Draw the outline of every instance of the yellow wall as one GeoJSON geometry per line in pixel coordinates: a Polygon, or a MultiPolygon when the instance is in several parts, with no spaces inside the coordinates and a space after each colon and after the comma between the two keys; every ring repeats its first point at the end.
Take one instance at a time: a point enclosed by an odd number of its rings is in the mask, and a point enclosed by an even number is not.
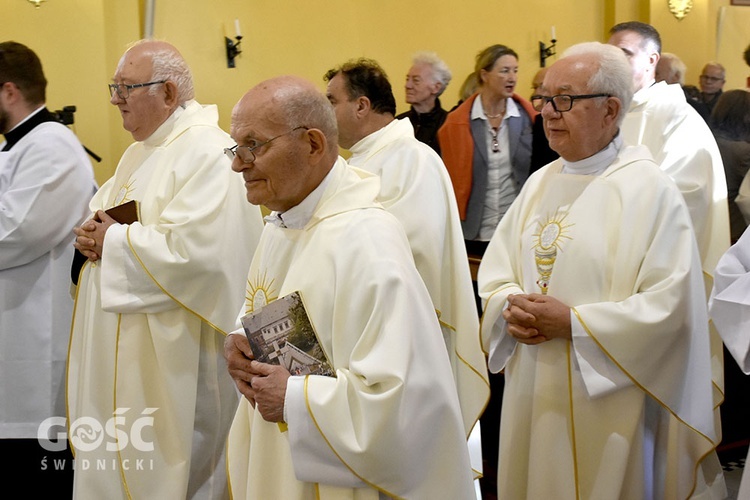
{"type": "MultiPolygon", "coordinates": [[[[429,3],[405,0],[216,0],[211,2],[195,0],[155,0],[154,36],[172,42],[180,49],[194,71],[198,100],[219,105],[222,126],[228,130],[232,107],[246,90],[264,79],[281,74],[299,74],[325,87],[322,76],[326,70],[356,56],[376,58],[390,75],[400,112],[406,110],[402,82],[410,64],[410,55],[417,50],[434,50],[445,59],[455,75],[442,100],[445,107],[451,107],[456,101],[461,82],[473,68],[475,53],[492,43],[503,43],[517,50],[521,64],[518,92],[528,96],[531,79],[539,66],[538,41],[550,42],[552,24],[556,27],[559,54],[572,44],[592,40],[606,41],[608,29],[613,23],[635,19],[651,23],[663,34],[664,50],[677,53],[688,64],[688,81],[695,84],[703,63],[716,57],[716,19],[720,8],[729,6],[729,0],[695,0],[693,10],[683,21],[677,21],[668,10],[667,0],[439,0],[429,3]],[[240,19],[243,38],[236,69],[227,68],[223,42],[224,35],[234,36],[234,18],[240,19]]],[[[48,0],[38,9],[25,0],[0,0],[2,39],[12,39],[29,45],[41,56],[49,82],[48,103],[53,111],[67,105],[77,105],[75,130],[85,145],[105,159],[95,166],[100,183],[110,176],[120,155],[133,139],[121,129],[118,111],[108,103],[107,85],[127,44],[141,36],[144,0],[48,0]]],[[[750,25],[736,40],[738,62],[719,60],[730,68],[732,87],[743,86],[750,69],[741,61],[741,53],[750,41],[750,25]]]]}
{"type": "Polygon", "coordinates": [[[176,43],[196,70],[196,88],[201,100],[217,102],[222,112],[222,125],[228,125],[230,109],[245,90],[266,78],[285,73],[296,74],[310,79],[325,88],[322,77],[326,70],[354,57],[365,56],[377,59],[390,75],[400,112],[407,109],[402,83],[409,66],[412,53],[419,50],[435,50],[445,59],[455,76],[444,97],[444,106],[455,104],[462,79],[473,69],[474,57],[479,50],[493,43],[505,43],[519,52],[521,67],[520,93],[528,94],[528,85],[538,66],[538,40],[549,41],[551,25],[556,24],[558,36],[579,41],[599,36],[602,13],[601,1],[595,0],[558,0],[554,11],[548,10],[546,1],[503,2],[479,0],[433,2],[428,10],[423,2],[397,0],[345,0],[272,2],[229,0],[219,3],[193,2],[190,9],[178,8],[186,2],[180,0],[157,0],[155,35],[176,43]],[[240,19],[243,37],[236,69],[227,69],[222,41],[224,35],[234,36],[234,18],[240,19]],[[517,22],[522,19],[534,19],[534,28],[522,27],[517,22]],[[165,12],[177,12],[168,18],[165,12]]]}
{"type": "MultiPolygon", "coordinates": [[[[705,63],[715,58],[715,34],[716,12],[710,8],[708,0],[694,0],[694,6],[685,18],[678,21],[669,10],[667,0],[653,2],[650,11],[650,24],[654,25],[659,30],[662,37],[662,51],[676,53],[687,66],[686,83],[698,86],[698,78],[702,68],[705,63]]],[[[750,30],[748,34],[750,38],[750,30]]]]}
{"type": "Polygon", "coordinates": [[[747,76],[750,76],[750,70],[743,58],[742,54],[744,50],[750,43],[750,7],[744,6],[723,6],[718,10],[721,21],[717,26],[717,50],[715,58],[723,64],[727,72],[725,88],[729,89],[734,88],[750,87],[747,76]]]}
{"type": "MultiPolygon", "coordinates": [[[[0,29],[2,40],[13,40],[28,45],[40,56],[49,83],[47,93],[47,103],[50,110],[57,110],[67,105],[76,105],[74,129],[87,147],[103,158],[112,158],[109,134],[99,125],[107,120],[106,107],[101,105],[101,99],[106,100],[108,93],[103,80],[104,38],[102,3],[96,0],[75,0],[68,2],[51,2],[38,8],[25,1],[13,0],[0,0],[0,29]]],[[[109,171],[110,167],[103,162],[95,169],[109,171]]]]}

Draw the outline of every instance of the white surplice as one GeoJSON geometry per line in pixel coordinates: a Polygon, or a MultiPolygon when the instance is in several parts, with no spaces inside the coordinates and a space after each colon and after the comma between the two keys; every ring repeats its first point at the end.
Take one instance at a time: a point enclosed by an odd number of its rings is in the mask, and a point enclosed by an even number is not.
{"type": "MultiPolygon", "coordinates": [[[[438,315],[451,361],[461,404],[465,430],[468,436],[485,407],[489,397],[489,383],[478,331],[478,318],[465,245],[452,184],[442,160],[430,147],[416,140],[411,122],[407,119],[393,121],[383,128],[365,137],[352,146],[349,164],[380,176],[381,186],[378,201],[401,222],[405,230],[417,268],[429,292],[438,315]]],[[[481,470],[481,463],[474,463],[476,469],[481,470]]]]}
{"type": "Polygon", "coordinates": [[[288,381],[285,409],[288,432],[265,420],[246,400],[242,399],[228,439],[228,459],[233,498],[238,499],[316,499],[439,498],[466,499],[474,496],[467,444],[450,365],[431,300],[414,264],[403,229],[395,218],[374,201],[380,189],[377,176],[348,167],[343,159],[338,160],[322,185],[297,207],[288,211],[289,215],[319,195],[308,217],[288,227],[271,223],[266,225],[248,277],[247,310],[252,311],[270,301],[299,290],[321,344],[336,371],[336,377],[293,376],[288,381]]]}
{"type": "MultiPolygon", "coordinates": [[[[699,256],[687,209],[674,184],[658,169],[644,147],[623,148],[613,163],[599,175],[564,174],[562,158],[532,175],[493,236],[478,272],[479,289],[486,306],[481,326],[492,372],[504,369],[506,381],[500,429],[499,498],[613,499],[684,498],[706,491],[703,475],[695,468],[718,444],[714,423],[708,326],[699,256]],[[509,294],[540,293],[545,284],[549,294],[570,307],[573,340],[556,339],[534,346],[518,343],[508,334],[501,315],[509,294]]],[[[720,490],[722,481],[713,483],[720,490]]]]}
{"type": "Polygon", "coordinates": [[[73,230],[88,214],[88,203],[96,188],[91,164],[83,148],[73,132],[60,123],[47,122],[38,125],[25,135],[8,151],[0,153],[0,375],[3,387],[0,397],[0,438],[36,439],[39,426],[47,417],[65,417],[64,377],[73,303],[70,288],[70,269],[73,258],[73,230]]]}
{"type": "MultiPolygon", "coordinates": [[[[727,348],[745,374],[750,375],[750,231],[746,230],[736,244],[731,247],[720,260],[715,270],[714,277],[714,287],[709,304],[710,315],[727,348]]],[[[747,462],[743,474],[738,499],[750,498],[750,469],[747,462]]]]}
{"type": "Polygon", "coordinates": [[[76,460],[74,493],[78,499],[157,498],[224,498],[228,496],[223,447],[238,399],[223,357],[224,333],[232,330],[245,288],[245,277],[262,228],[261,211],[247,202],[242,180],[232,169],[222,150],[233,142],[218,126],[218,109],[191,101],[179,108],[147,140],[135,143],[126,150],[113,177],[103,185],[90,204],[91,210],[106,209],[132,199],[140,202],[140,221],[129,225],[112,225],[107,232],[101,260],[83,266],[76,297],[67,380],[70,432],[76,460]],[[118,412],[119,453],[109,430],[98,445],[84,433],[92,427],[78,424],[88,420],[104,426],[118,412]]]}

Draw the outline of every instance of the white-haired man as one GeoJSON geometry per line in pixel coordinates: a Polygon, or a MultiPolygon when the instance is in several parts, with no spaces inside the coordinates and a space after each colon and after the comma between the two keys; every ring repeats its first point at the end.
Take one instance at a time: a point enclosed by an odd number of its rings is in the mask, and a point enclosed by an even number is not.
{"type": "Polygon", "coordinates": [[[412,65],[407,73],[405,86],[406,102],[412,106],[409,111],[397,115],[396,119],[409,118],[414,128],[414,134],[417,139],[433,148],[440,155],[440,148],[437,136],[437,131],[445,121],[448,111],[442,108],[439,98],[451,81],[452,75],[446,63],[433,52],[418,52],[413,56],[412,65]]]}
{"type": "Polygon", "coordinates": [[[260,210],[246,204],[242,183],[233,175],[223,151],[232,141],[219,127],[216,106],[203,106],[194,100],[191,72],[177,49],[163,41],[142,41],[124,52],[110,86],[111,103],[119,108],[125,129],[137,140],[124,153],[113,177],[104,184],[91,201],[92,218],[76,229],[76,247],[89,259],[80,272],[69,353],[68,394],[70,437],[76,459],[75,494],[79,499],[154,498],[228,498],[223,445],[239,400],[223,359],[223,337],[232,328],[245,291],[245,277],[262,228],[260,210]],[[117,223],[103,211],[131,200],[139,202],[139,220],[128,225],[117,223]]]}
{"type": "Polygon", "coordinates": [[[665,81],[668,84],[674,84],[685,85],[686,64],[675,54],[666,52],[662,52],[655,68],[655,82],[665,81]]]}
{"type": "Polygon", "coordinates": [[[624,146],[618,130],[632,97],[632,74],[623,53],[608,45],[595,42],[574,46],[550,67],[539,92],[546,135],[560,158],[532,175],[498,226],[479,268],[478,284],[485,306],[481,329],[492,372],[504,369],[506,381],[501,421],[498,487],[500,499],[539,498],[686,498],[702,489],[702,477],[695,472],[699,463],[716,445],[711,397],[711,373],[705,301],[699,258],[687,208],[674,183],[657,168],[647,148],[624,146]]]}
{"type": "Polygon", "coordinates": [[[349,166],[338,156],[336,120],[326,99],[309,81],[286,76],[262,82],[245,94],[233,110],[231,134],[237,142],[232,168],[244,177],[248,202],[272,208],[248,276],[248,311],[256,311],[273,299],[298,291],[302,297],[312,325],[336,375],[293,375],[283,366],[254,362],[248,339],[243,333],[228,335],[225,346],[229,367],[243,397],[227,443],[233,498],[240,500],[366,499],[399,498],[430,499],[467,499],[472,497],[472,475],[456,389],[430,296],[418,273],[402,225],[378,203],[379,178],[349,166]]]}
{"type": "Polygon", "coordinates": [[[707,107],[710,113],[715,106],[723,92],[723,87],[725,83],[726,72],[724,66],[717,62],[709,62],[703,68],[699,78],[699,85],[701,90],[700,95],[700,99],[707,107]]]}

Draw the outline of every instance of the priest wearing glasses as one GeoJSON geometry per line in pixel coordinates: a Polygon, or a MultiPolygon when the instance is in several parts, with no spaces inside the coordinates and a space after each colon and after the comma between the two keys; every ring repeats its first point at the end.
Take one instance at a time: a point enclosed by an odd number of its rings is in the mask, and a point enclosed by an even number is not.
{"type": "Polygon", "coordinates": [[[699,255],[688,211],[677,187],[656,165],[646,147],[624,145],[618,132],[633,95],[630,66],[620,49],[594,42],[571,47],[549,70],[539,91],[546,134],[551,147],[562,157],[533,174],[500,223],[491,240],[479,270],[478,285],[485,308],[481,330],[491,372],[504,370],[506,381],[500,428],[498,499],[547,498],[687,498],[704,493],[722,499],[723,478],[705,478],[699,464],[713,453],[719,440],[714,427],[707,311],[699,255]]]}
{"type": "Polygon", "coordinates": [[[124,127],[137,141],[126,150],[113,176],[101,187],[90,203],[92,217],[76,229],[76,248],[88,258],[80,273],[72,328],[67,386],[71,441],[77,465],[74,478],[76,499],[155,498],[228,498],[223,447],[238,400],[222,354],[225,333],[231,330],[244,296],[245,277],[263,225],[260,210],[246,203],[242,183],[232,174],[222,149],[232,144],[228,134],[219,128],[216,106],[203,106],[194,100],[191,72],[176,47],[161,41],[140,41],[124,53],[110,87],[111,103],[119,109],[124,127]],[[136,200],[138,221],[120,225],[103,211],[136,200]],[[82,422],[117,426],[99,443],[84,439],[82,422]]]}

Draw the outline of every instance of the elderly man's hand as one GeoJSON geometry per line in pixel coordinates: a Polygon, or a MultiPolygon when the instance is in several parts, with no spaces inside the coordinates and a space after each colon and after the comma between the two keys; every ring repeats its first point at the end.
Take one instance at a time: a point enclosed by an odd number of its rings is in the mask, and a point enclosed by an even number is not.
{"type": "Polygon", "coordinates": [[[507,323],[508,333],[521,343],[535,345],[554,338],[560,338],[571,339],[570,308],[555,298],[546,295],[536,294],[523,295],[519,294],[508,296],[508,308],[503,312],[503,316],[507,323]]]}
{"type": "Polygon", "coordinates": [[[95,216],[78,227],[74,228],[74,232],[77,236],[73,246],[91,261],[97,261],[102,255],[105,236],[108,229],[111,225],[117,223],[115,220],[104,212],[100,210],[96,212],[95,216]]]}
{"type": "Polygon", "coordinates": [[[236,385],[240,393],[248,399],[253,407],[255,406],[255,392],[251,385],[252,380],[254,376],[258,375],[252,368],[252,361],[254,357],[248,341],[244,335],[238,334],[231,334],[226,336],[224,344],[224,356],[226,360],[229,373],[236,385]]]}
{"type": "Polygon", "coordinates": [[[291,374],[284,367],[277,365],[272,365],[253,361],[252,366],[253,370],[260,375],[252,378],[252,387],[255,391],[255,399],[258,410],[266,421],[273,422],[283,422],[283,413],[287,382],[291,374]]]}
{"type": "Polygon", "coordinates": [[[540,334],[534,325],[536,318],[517,303],[518,299],[522,295],[508,295],[508,307],[503,312],[503,317],[506,322],[506,326],[508,333],[518,341],[525,344],[534,345],[541,343],[548,340],[540,334]]]}

